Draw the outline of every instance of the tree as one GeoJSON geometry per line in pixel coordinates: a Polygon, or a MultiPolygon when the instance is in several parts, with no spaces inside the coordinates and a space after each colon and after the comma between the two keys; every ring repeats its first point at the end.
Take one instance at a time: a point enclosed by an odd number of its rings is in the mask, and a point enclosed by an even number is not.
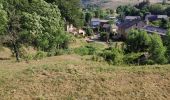
{"type": "Polygon", "coordinates": [[[108,43],[109,42],[110,34],[111,33],[105,32],[100,32],[100,40],[104,41],[108,43]]]}
{"type": "Polygon", "coordinates": [[[66,48],[67,46],[68,38],[64,30],[64,23],[61,17],[60,11],[56,5],[46,3],[45,1],[41,0],[36,0],[32,1],[27,8],[28,9],[27,11],[22,13],[22,27],[23,31],[21,35],[23,37],[25,37],[26,41],[30,41],[32,43],[30,44],[35,44],[35,46],[44,51],[49,51],[53,49],[57,49],[66,48]],[[28,40],[29,39],[31,40],[28,40]]]}
{"type": "MultiPolygon", "coordinates": [[[[65,31],[64,30],[64,21],[62,20],[60,11],[56,5],[48,3],[43,0],[4,0],[3,4],[4,8],[4,9],[7,13],[7,17],[4,17],[6,16],[5,12],[0,9],[0,14],[5,15],[1,16],[4,24],[2,26],[0,22],[0,27],[7,27],[4,35],[8,36],[8,43],[12,49],[16,57],[17,61],[19,61],[20,55],[20,46],[23,45],[29,45],[33,46],[39,50],[49,52],[53,50],[65,48],[67,48],[68,41],[68,37],[65,31]],[[5,18],[7,18],[7,23],[5,26],[6,20],[5,22],[5,18]]],[[[0,28],[3,29],[5,28],[0,28]]]]}
{"type": "Polygon", "coordinates": [[[162,40],[160,36],[156,34],[154,34],[151,36],[151,40],[149,52],[151,56],[150,59],[151,57],[151,61],[152,59],[155,63],[159,64],[163,64],[167,63],[167,60],[165,56],[166,50],[166,49],[163,45],[162,40]]]}
{"type": "Polygon", "coordinates": [[[90,24],[88,23],[90,22],[92,18],[92,14],[89,12],[88,11],[85,15],[85,19],[86,23],[90,24]]]}
{"type": "Polygon", "coordinates": [[[78,27],[82,27],[84,24],[84,18],[80,3],[80,0],[45,0],[46,2],[51,3],[52,3],[58,6],[60,10],[62,18],[64,18],[67,22],[72,24],[78,27]]]}
{"type": "Polygon", "coordinates": [[[165,10],[163,6],[164,5],[158,4],[154,4],[149,7],[149,11],[153,14],[160,15],[161,14],[165,14],[165,11],[163,10],[165,10]]]}
{"type": "Polygon", "coordinates": [[[98,10],[94,11],[94,13],[96,18],[100,18],[100,12],[101,11],[98,10]]]}
{"type": "Polygon", "coordinates": [[[165,5],[167,2],[167,0],[163,0],[162,4],[165,5]]]}
{"type": "Polygon", "coordinates": [[[127,41],[126,39],[127,51],[130,52],[140,52],[143,51],[141,52],[148,51],[149,46],[150,42],[150,38],[146,31],[138,30],[131,30],[128,34],[127,41]]]}
{"type": "Polygon", "coordinates": [[[115,65],[119,65],[123,63],[124,54],[123,50],[122,50],[118,48],[108,48],[104,50],[103,51],[100,55],[101,56],[108,62],[115,65]]]}
{"type": "Polygon", "coordinates": [[[169,29],[170,28],[170,24],[169,20],[163,19],[161,21],[160,27],[164,28],[165,29],[169,29]]]}
{"type": "Polygon", "coordinates": [[[170,7],[167,7],[165,10],[168,16],[170,16],[170,7]]]}
{"type": "Polygon", "coordinates": [[[20,25],[21,18],[19,8],[20,7],[19,4],[21,4],[21,1],[14,1],[16,0],[12,1],[8,0],[3,2],[5,4],[7,3],[9,5],[5,5],[5,7],[4,9],[6,9],[8,17],[8,21],[6,25],[6,32],[7,33],[3,34],[9,37],[8,40],[7,40],[10,45],[13,52],[15,56],[17,61],[19,61],[20,57],[19,51],[20,43],[21,43],[19,35],[21,31],[21,26],[20,28],[21,24],[20,25]]]}
{"type": "Polygon", "coordinates": [[[7,15],[7,13],[4,9],[3,11],[3,7],[1,3],[0,4],[0,35],[3,35],[7,25],[8,20],[7,15]]]}
{"type": "Polygon", "coordinates": [[[89,27],[87,27],[86,29],[86,33],[89,37],[90,36],[93,34],[93,29],[92,29],[89,27]]]}
{"type": "Polygon", "coordinates": [[[168,59],[168,62],[170,62],[170,30],[168,30],[167,35],[165,39],[165,45],[167,48],[166,54],[168,59]]]}

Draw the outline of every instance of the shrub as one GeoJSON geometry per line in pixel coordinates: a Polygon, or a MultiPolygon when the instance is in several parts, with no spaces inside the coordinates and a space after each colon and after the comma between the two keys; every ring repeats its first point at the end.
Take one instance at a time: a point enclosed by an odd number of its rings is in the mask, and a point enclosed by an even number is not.
{"type": "Polygon", "coordinates": [[[100,35],[100,39],[103,41],[107,41],[108,39],[108,33],[106,32],[101,32],[100,35]]]}
{"type": "Polygon", "coordinates": [[[122,50],[121,49],[113,48],[107,48],[109,49],[105,49],[100,55],[101,56],[108,62],[115,65],[119,65],[123,63],[123,59],[124,55],[122,50]]]}
{"type": "Polygon", "coordinates": [[[87,46],[79,47],[81,48],[76,48],[74,51],[75,53],[83,56],[84,55],[92,55],[96,52],[96,48],[92,46],[88,45],[87,46]]]}
{"type": "Polygon", "coordinates": [[[23,59],[27,61],[32,60],[33,60],[35,55],[29,54],[22,56],[23,59]]]}
{"type": "Polygon", "coordinates": [[[42,51],[39,51],[35,54],[34,59],[36,60],[41,59],[47,56],[47,53],[46,53],[42,51]]]}
{"type": "Polygon", "coordinates": [[[151,36],[151,41],[149,53],[150,53],[151,57],[150,56],[151,60],[152,60],[156,63],[159,64],[163,64],[167,63],[168,60],[167,59],[165,55],[166,55],[166,49],[163,44],[162,40],[160,36],[156,34],[155,34],[151,36]]]}
{"type": "Polygon", "coordinates": [[[93,34],[93,30],[92,29],[88,27],[89,28],[85,28],[87,29],[85,30],[87,35],[90,36],[93,34]]]}
{"type": "Polygon", "coordinates": [[[130,54],[126,54],[124,58],[124,62],[127,64],[135,64],[140,63],[138,61],[139,57],[143,54],[141,53],[128,53],[130,54]]]}
{"type": "Polygon", "coordinates": [[[100,61],[98,62],[104,61],[103,57],[99,56],[95,54],[95,55],[92,56],[92,60],[95,61],[100,61]]]}
{"type": "Polygon", "coordinates": [[[144,63],[150,65],[152,65],[156,63],[152,60],[148,60],[144,63]]]}
{"type": "Polygon", "coordinates": [[[148,51],[149,45],[151,40],[149,35],[148,35],[146,31],[138,30],[131,30],[128,34],[127,41],[126,39],[127,51],[130,52],[143,52],[148,51]]]}

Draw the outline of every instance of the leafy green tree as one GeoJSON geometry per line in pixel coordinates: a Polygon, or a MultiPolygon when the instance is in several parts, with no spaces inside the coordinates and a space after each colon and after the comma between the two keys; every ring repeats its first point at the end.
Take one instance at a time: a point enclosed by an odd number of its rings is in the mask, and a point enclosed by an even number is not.
{"type": "Polygon", "coordinates": [[[108,62],[115,65],[119,65],[123,63],[124,61],[123,62],[124,55],[123,51],[121,49],[115,48],[110,48],[103,50],[103,52],[99,55],[101,56],[108,62]]]}
{"type": "Polygon", "coordinates": [[[163,64],[167,63],[167,60],[165,56],[166,52],[166,49],[163,45],[162,40],[160,36],[156,34],[153,34],[151,37],[150,49],[149,52],[151,56],[150,59],[151,57],[151,61],[152,59],[155,63],[159,64],[163,64]]]}
{"type": "Polygon", "coordinates": [[[158,4],[154,4],[149,7],[149,11],[153,14],[160,15],[161,14],[165,14],[165,11],[163,10],[165,10],[163,6],[164,5],[158,4]]]}
{"type": "Polygon", "coordinates": [[[3,23],[2,24],[4,25],[0,25],[1,30],[5,29],[2,27],[7,27],[5,31],[5,35],[9,37],[8,43],[12,49],[15,54],[17,60],[19,61],[20,55],[20,46],[23,45],[30,45],[35,47],[41,50],[49,52],[53,50],[64,48],[67,48],[68,38],[68,37],[64,29],[64,21],[62,20],[60,11],[56,5],[48,3],[43,0],[3,0],[2,4],[4,8],[2,10],[2,6],[0,9],[0,14],[2,14],[2,19],[0,19],[3,23]]]}
{"type": "Polygon", "coordinates": [[[134,7],[130,5],[127,5],[123,6],[119,6],[116,11],[117,11],[118,14],[122,14],[122,13],[126,16],[133,16],[140,15],[140,10],[135,7],[134,7]]]}
{"type": "Polygon", "coordinates": [[[170,16],[170,7],[167,7],[165,10],[168,16],[170,16]]]}
{"type": "Polygon", "coordinates": [[[5,9],[7,10],[8,16],[8,20],[6,28],[6,34],[3,34],[9,37],[7,41],[8,41],[16,58],[17,62],[18,61],[20,60],[20,56],[19,49],[21,43],[19,35],[21,31],[21,25],[20,23],[21,19],[20,10],[19,12],[20,4],[22,3],[21,1],[17,1],[13,0],[14,1],[6,0],[8,1],[4,1],[4,3],[8,3],[8,5],[5,5],[5,9]]]}
{"type": "Polygon", "coordinates": [[[96,18],[100,18],[100,12],[101,11],[98,10],[94,11],[94,13],[96,18]]]}
{"type": "Polygon", "coordinates": [[[109,42],[109,40],[110,34],[107,32],[100,32],[100,40],[107,42],[109,42]]]}
{"type": "Polygon", "coordinates": [[[89,12],[88,11],[85,15],[85,19],[86,23],[89,23],[90,22],[92,18],[92,14],[89,12]]]}
{"type": "Polygon", "coordinates": [[[36,0],[31,3],[30,3],[27,9],[28,9],[27,11],[22,13],[22,27],[24,31],[23,34],[21,34],[23,37],[26,36],[27,41],[30,41],[35,44],[35,46],[45,51],[49,51],[52,49],[59,49],[64,47],[65,48],[68,38],[64,31],[64,24],[61,18],[61,15],[59,10],[56,5],[46,3],[45,1],[41,0],[36,0]],[[29,39],[31,40],[28,40],[29,39]]]}
{"type": "Polygon", "coordinates": [[[92,29],[89,27],[87,27],[86,29],[86,33],[89,37],[90,36],[93,34],[93,29],[92,29]]]}
{"type": "Polygon", "coordinates": [[[165,44],[167,48],[166,54],[168,59],[168,62],[170,62],[170,30],[168,30],[167,35],[165,39],[165,44]]]}
{"type": "Polygon", "coordinates": [[[143,51],[141,52],[148,51],[149,46],[150,42],[150,37],[147,33],[146,31],[140,30],[131,30],[128,34],[127,41],[126,39],[127,51],[130,52],[138,52],[143,51]]]}
{"type": "Polygon", "coordinates": [[[161,21],[160,27],[164,28],[165,29],[169,29],[170,28],[170,24],[169,20],[163,19],[161,21]]]}
{"type": "Polygon", "coordinates": [[[1,3],[0,4],[0,35],[3,35],[7,25],[8,20],[7,15],[7,13],[4,9],[3,11],[3,7],[1,3]]]}
{"type": "Polygon", "coordinates": [[[80,3],[80,0],[44,0],[48,2],[48,3],[52,3],[58,6],[60,10],[62,18],[64,18],[67,22],[72,24],[78,27],[82,27],[84,24],[84,18],[80,3]]]}

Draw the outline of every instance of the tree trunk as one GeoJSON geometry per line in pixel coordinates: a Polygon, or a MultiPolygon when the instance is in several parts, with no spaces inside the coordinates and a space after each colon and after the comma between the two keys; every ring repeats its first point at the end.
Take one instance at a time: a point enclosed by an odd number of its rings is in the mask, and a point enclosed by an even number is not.
{"type": "Polygon", "coordinates": [[[18,43],[13,42],[12,45],[13,43],[13,47],[16,59],[18,62],[20,61],[19,56],[19,51],[16,44],[18,43]]]}

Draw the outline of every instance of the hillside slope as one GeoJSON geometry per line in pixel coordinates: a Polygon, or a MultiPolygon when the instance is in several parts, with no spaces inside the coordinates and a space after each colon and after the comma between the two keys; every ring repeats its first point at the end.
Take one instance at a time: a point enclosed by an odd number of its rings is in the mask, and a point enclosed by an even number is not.
{"type": "MultiPolygon", "coordinates": [[[[85,4],[95,4],[103,8],[113,8],[114,9],[120,5],[126,5],[130,4],[131,5],[136,4],[143,1],[144,0],[83,0],[81,1],[85,4]]],[[[162,2],[162,0],[150,0],[151,3],[155,3],[162,2]]]]}
{"type": "Polygon", "coordinates": [[[0,100],[77,100],[75,99],[82,100],[93,100],[105,99],[110,100],[170,100],[170,65],[162,66],[134,66],[136,67],[130,66],[124,66],[126,67],[108,65],[107,63],[99,62],[95,62],[87,60],[83,57],[75,55],[64,55],[62,56],[45,58],[41,60],[35,61],[31,61],[28,63],[24,62],[16,63],[12,60],[8,61],[0,61],[0,100]]]}

